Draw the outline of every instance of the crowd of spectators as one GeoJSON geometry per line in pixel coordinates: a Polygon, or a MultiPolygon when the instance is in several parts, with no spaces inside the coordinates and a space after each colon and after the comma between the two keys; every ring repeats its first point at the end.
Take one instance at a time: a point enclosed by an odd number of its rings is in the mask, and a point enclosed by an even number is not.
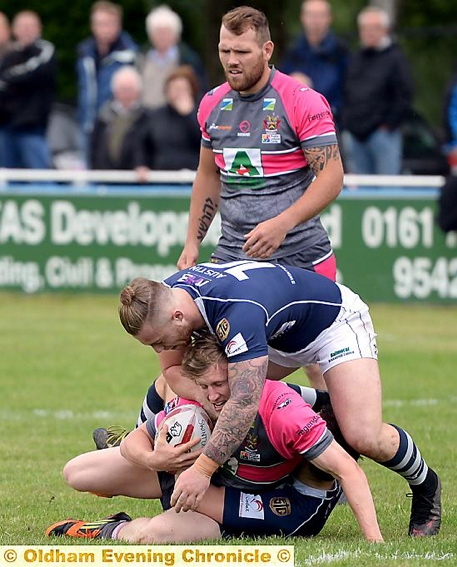
{"type": "MultiPolygon", "coordinates": [[[[201,57],[182,40],[182,19],[165,4],[153,9],[144,20],[149,44],[143,50],[123,27],[122,7],[107,0],[98,0],[91,6],[90,19],[91,35],[76,46],[77,103],[75,120],[77,131],[69,162],[55,158],[54,144],[59,145],[58,136],[65,130],[56,98],[56,47],[41,37],[42,29],[39,14],[30,10],[18,12],[10,23],[4,14],[0,13],[0,167],[48,168],[53,167],[78,167],[96,169],[136,169],[140,181],[144,180],[151,169],[194,169],[199,161],[199,133],[196,116],[199,101],[210,86],[201,57]]],[[[388,13],[377,7],[370,6],[361,10],[357,17],[359,47],[353,53],[332,30],[332,9],[328,0],[303,0],[300,13],[302,30],[278,60],[277,67],[323,94],[330,104],[338,128],[346,173],[401,174],[402,140],[402,124],[412,112],[413,84],[407,58],[391,35],[392,23],[388,13]]],[[[446,115],[449,157],[457,162],[457,80],[450,85],[446,115]]]]}

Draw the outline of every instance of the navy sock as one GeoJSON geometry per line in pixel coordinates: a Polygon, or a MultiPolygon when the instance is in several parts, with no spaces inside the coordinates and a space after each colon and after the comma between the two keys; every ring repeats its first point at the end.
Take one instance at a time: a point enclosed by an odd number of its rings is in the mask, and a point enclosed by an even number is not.
{"type": "Polygon", "coordinates": [[[156,390],[155,381],[154,381],[149,388],[143,402],[143,404],[138,417],[137,423],[137,427],[143,423],[147,421],[147,419],[153,415],[158,413],[163,410],[164,406],[164,400],[160,396],[156,390]]]}
{"type": "Polygon", "coordinates": [[[379,464],[401,475],[409,484],[413,488],[423,484],[430,476],[428,467],[421,455],[420,451],[408,433],[401,428],[393,424],[389,424],[398,431],[400,438],[399,448],[395,456],[390,460],[379,464]]]}

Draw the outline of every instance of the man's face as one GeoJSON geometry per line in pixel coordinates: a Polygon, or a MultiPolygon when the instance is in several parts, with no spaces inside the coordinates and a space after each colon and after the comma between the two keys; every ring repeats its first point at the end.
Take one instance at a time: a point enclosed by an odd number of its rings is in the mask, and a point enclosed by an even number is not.
{"type": "Polygon", "coordinates": [[[125,109],[129,109],[131,107],[140,100],[141,96],[141,90],[138,85],[138,84],[134,79],[127,77],[123,77],[122,80],[118,81],[116,85],[113,93],[114,97],[125,109]]]}
{"type": "Polygon", "coordinates": [[[92,14],[91,21],[91,30],[95,38],[98,43],[110,45],[113,44],[121,33],[121,23],[117,15],[104,11],[96,11],[92,14]]]}
{"type": "Polygon", "coordinates": [[[170,48],[176,45],[179,41],[179,37],[173,30],[168,27],[163,26],[154,28],[154,30],[149,33],[149,37],[151,44],[159,53],[163,53],[167,52],[170,48]]]}
{"type": "Polygon", "coordinates": [[[271,57],[273,50],[273,44],[270,40],[262,45],[258,43],[255,31],[250,29],[240,35],[235,35],[222,26],[220,31],[219,56],[227,80],[232,89],[244,94],[251,94],[256,92],[263,86],[261,82],[268,77],[269,71],[268,63],[271,57]]]}
{"type": "Polygon", "coordinates": [[[15,38],[20,44],[25,46],[34,43],[41,35],[41,24],[38,18],[32,14],[23,14],[16,17],[13,22],[12,31],[15,38]]]}
{"type": "Polygon", "coordinates": [[[179,319],[169,319],[171,320],[161,325],[155,325],[153,328],[149,323],[144,323],[140,331],[135,337],[140,342],[144,345],[152,347],[157,353],[167,350],[177,350],[189,344],[192,330],[185,320],[179,319]]]}
{"type": "Polygon", "coordinates": [[[304,2],[301,13],[301,22],[306,33],[316,36],[324,37],[327,33],[331,24],[332,19],[329,5],[324,1],[318,0],[304,2]]]}
{"type": "Polygon", "coordinates": [[[381,15],[376,13],[366,13],[360,21],[358,26],[360,41],[363,46],[367,48],[375,48],[379,46],[384,38],[387,36],[389,32],[381,15]]]}
{"type": "Polygon", "coordinates": [[[196,381],[197,385],[203,390],[203,393],[217,415],[219,415],[228,399],[230,398],[230,392],[228,380],[228,368],[226,362],[219,362],[218,364],[214,364],[207,370],[203,376],[199,377],[196,381]]]}

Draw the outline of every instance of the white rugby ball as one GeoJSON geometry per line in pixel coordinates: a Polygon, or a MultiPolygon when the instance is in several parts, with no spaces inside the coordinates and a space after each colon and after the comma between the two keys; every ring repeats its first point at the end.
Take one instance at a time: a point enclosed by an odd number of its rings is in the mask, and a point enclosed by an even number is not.
{"type": "Polygon", "coordinates": [[[207,413],[202,407],[192,404],[185,404],[176,407],[169,412],[162,421],[157,429],[156,440],[162,428],[166,424],[168,428],[166,437],[167,443],[173,446],[178,446],[197,438],[201,441],[190,450],[197,450],[205,446],[209,440],[213,426],[212,422],[207,413]]]}

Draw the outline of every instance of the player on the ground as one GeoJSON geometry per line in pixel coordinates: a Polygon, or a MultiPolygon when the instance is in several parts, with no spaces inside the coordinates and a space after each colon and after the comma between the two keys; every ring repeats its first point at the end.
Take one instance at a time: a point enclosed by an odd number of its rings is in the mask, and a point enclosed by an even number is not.
{"type": "MultiPolygon", "coordinates": [[[[132,521],[124,512],[96,522],[65,520],[48,527],[47,535],[65,535],[84,538],[111,538],[137,543],[176,543],[228,536],[256,535],[313,536],[319,533],[339,498],[342,488],[366,539],[370,541],[382,541],[371,495],[365,475],[354,459],[336,442],[326,424],[297,393],[282,382],[267,381],[261,396],[259,409],[247,435],[236,450],[213,477],[211,484],[196,511],[180,515],[171,509],[153,518],[140,518],[132,521]]],[[[69,462],[64,470],[67,482],[75,488],[111,496],[119,494],[143,498],[160,498],[166,511],[174,484],[174,476],[160,471],[171,468],[178,469],[188,465],[196,456],[186,452],[193,441],[181,447],[166,447],[163,430],[155,448],[154,441],[160,420],[152,418],[129,435],[119,448],[111,448],[82,455],[69,462]]],[[[183,365],[185,375],[193,379],[203,390],[216,418],[230,398],[226,356],[213,336],[197,338],[187,352],[183,365]]],[[[328,405],[325,414],[336,436],[343,442],[328,405]]]]}
{"type": "Polygon", "coordinates": [[[427,466],[412,438],[402,428],[382,422],[382,400],[375,334],[367,305],[351,290],[311,271],[264,262],[237,261],[225,264],[200,264],[174,274],[162,283],[137,278],[121,292],[120,318],[124,328],[138,340],[159,353],[167,382],[179,395],[182,384],[180,369],[182,353],[193,331],[206,328],[218,338],[229,359],[228,369],[231,398],[224,407],[209,443],[194,464],[179,476],[172,499],[178,511],[196,508],[207,488],[211,476],[236,448],[240,439],[246,435],[257,410],[267,371],[269,378],[282,379],[300,366],[317,363],[323,372],[337,420],[346,440],[354,449],[405,478],[413,492],[409,532],[413,536],[435,535],[439,531],[441,520],[441,485],[437,474],[427,466]]]}

